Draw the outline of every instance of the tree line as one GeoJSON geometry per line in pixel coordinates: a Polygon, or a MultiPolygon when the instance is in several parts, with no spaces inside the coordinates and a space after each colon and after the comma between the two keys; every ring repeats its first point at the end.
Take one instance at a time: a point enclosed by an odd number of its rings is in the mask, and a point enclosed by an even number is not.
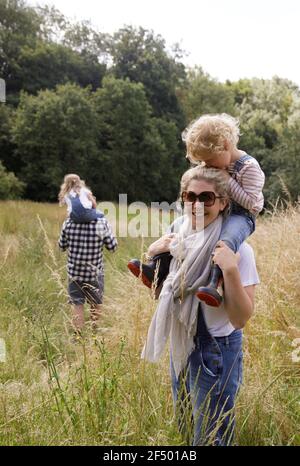
{"type": "Polygon", "coordinates": [[[125,26],[112,35],[97,31],[88,21],[73,23],[53,7],[30,7],[22,0],[0,0],[0,77],[6,80],[7,104],[0,103],[0,200],[21,197],[38,201],[55,201],[64,173],[75,172],[88,182],[99,200],[118,200],[118,193],[127,193],[129,201],[174,201],[177,195],[179,178],[188,165],[181,134],[186,125],[201,114],[227,112],[239,118],[241,126],[240,148],[257,158],[266,174],[265,198],[267,207],[279,199],[298,200],[300,181],[300,89],[294,82],[277,77],[270,80],[250,79],[222,83],[213,78],[200,67],[188,68],[182,63],[184,53],[178,45],[168,48],[163,38],[152,31],[125,26]]]}

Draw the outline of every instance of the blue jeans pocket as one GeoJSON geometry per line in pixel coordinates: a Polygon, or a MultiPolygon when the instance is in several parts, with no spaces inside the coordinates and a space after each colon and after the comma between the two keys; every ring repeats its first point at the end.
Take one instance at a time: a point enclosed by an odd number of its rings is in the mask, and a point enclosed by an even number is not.
{"type": "Polygon", "coordinates": [[[205,373],[211,377],[213,377],[215,380],[221,376],[223,365],[223,359],[221,351],[217,343],[211,344],[206,345],[202,344],[200,350],[200,359],[202,368],[205,373]]]}

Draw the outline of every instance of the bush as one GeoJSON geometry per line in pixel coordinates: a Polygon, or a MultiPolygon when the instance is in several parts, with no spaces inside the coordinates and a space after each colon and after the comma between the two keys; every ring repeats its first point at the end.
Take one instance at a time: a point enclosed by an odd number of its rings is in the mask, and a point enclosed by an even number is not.
{"type": "Polygon", "coordinates": [[[1,162],[0,160],[0,200],[9,199],[17,199],[21,197],[23,193],[26,184],[22,182],[15,176],[13,172],[8,172],[1,162]]]}

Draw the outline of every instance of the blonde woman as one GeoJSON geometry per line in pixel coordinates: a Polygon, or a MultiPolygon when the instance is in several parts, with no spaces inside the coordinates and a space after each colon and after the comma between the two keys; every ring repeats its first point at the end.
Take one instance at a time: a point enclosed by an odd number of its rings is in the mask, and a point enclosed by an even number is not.
{"type": "Polygon", "coordinates": [[[233,442],[234,424],[234,408],[236,396],[242,380],[242,329],[253,313],[255,287],[259,282],[252,248],[246,242],[241,244],[238,253],[234,253],[223,241],[218,242],[229,204],[226,177],[224,171],[197,166],[190,169],[182,176],[180,196],[184,203],[184,215],[176,220],[172,226],[175,234],[168,234],[151,244],[147,251],[150,256],[170,252],[172,257],[169,273],[163,284],[160,294],[158,305],[149,328],[146,343],[141,357],[155,363],[162,354],[168,337],[170,337],[172,390],[175,404],[182,409],[185,400],[190,399],[192,410],[192,419],[179,408],[179,423],[182,429],[184,419],[188,431],[192,432],[193,445],[229,445],[233,442]],[[221,304],[217,309],[199,301],[195,293],[198,288],[206,283],[210,273],[212,254],[214,264],[220,266],[224,279],[224,296],[221,304]],[[204,196],[209,202],[204,203],[204,209],[199,208],[204,196]],[[203,222],[197,222],[199,215],[203,222]]]}
{"type": "Polygon", "coordinates": [[[85,186],[85,182],[76,174],[68,174],[64,176],[64,181],[60,188],[59,196],[58,197],[60,205],[67,204],[67,211],[70,219],[76,223],[88,223],[97,219],[103,217],[103,213],[96,209],[96,199],[90,190],[85,186]]]}

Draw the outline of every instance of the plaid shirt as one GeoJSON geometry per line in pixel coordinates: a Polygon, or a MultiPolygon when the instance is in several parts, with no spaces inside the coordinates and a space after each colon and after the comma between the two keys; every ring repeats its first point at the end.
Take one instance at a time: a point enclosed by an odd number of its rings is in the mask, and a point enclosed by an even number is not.
{"type": "Polygon", "coordinates": [[[68,256],[67,269],[69,278],[78,281],[93,281],[101,274],[103,274],[103,246],[113,252],[117,249],[117,240],[113,235],[108,220],[104,217],[88,223],[79,224],[67,219],[63,224],[58,245],[64,251],[68,249],[68,256]]]}

